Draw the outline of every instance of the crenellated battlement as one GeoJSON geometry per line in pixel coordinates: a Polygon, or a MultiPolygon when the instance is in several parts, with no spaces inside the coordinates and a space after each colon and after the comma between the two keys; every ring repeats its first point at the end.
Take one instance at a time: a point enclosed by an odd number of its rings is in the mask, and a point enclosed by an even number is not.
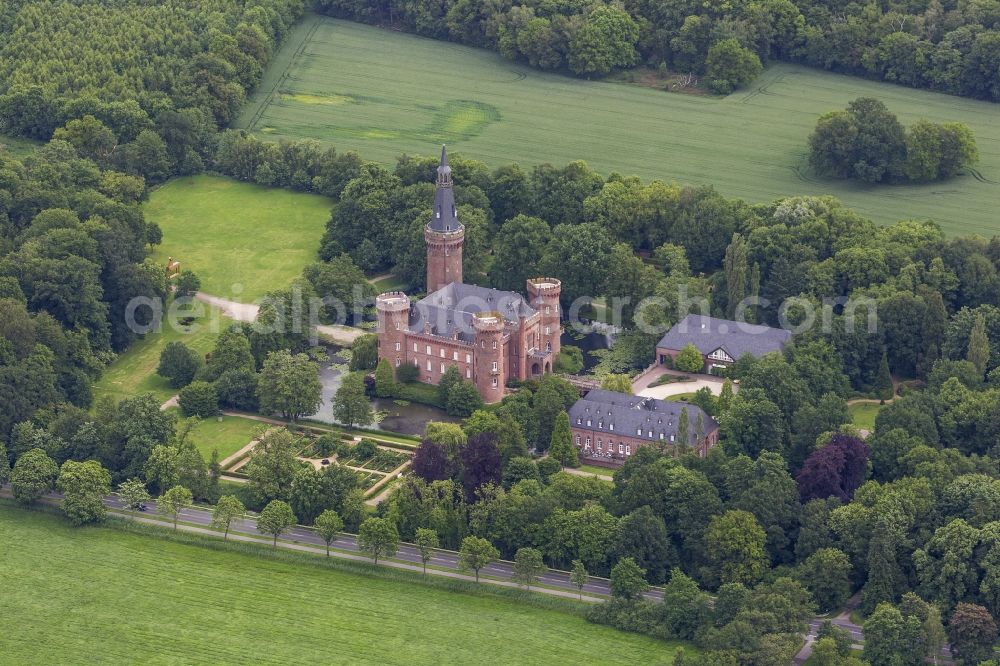
{"type": "Polygon", "coordinates": [[[537,297],[547,297],[552,298],[561,296],[561,280],[549,277],[538,277],[536,278],[529,278],[526,282],[526,287],[529,295],[537,297]]]}
{"type": "Polygon", "coordinates": [[[410,299],[403,291],[389,291],[381,294],[376,297],[376,309],[385,312],[398,312],[410,309],[410,299]]]}

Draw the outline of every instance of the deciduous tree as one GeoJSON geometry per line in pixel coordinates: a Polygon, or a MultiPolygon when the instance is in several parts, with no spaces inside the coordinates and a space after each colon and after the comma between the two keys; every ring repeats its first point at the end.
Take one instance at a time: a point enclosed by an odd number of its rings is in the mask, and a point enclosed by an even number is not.
{"type": "Polygon", "coordinates": [[[223,495],[218,501],[213,511],[212,520],[213,527],[224,529],[224,540],[228,540],[228,533],[233,520],[237,518],[241,518],[245,513],[246,509],[243,503],[239,499],[232,495],[223,495]]]}
{"type": "Polygon", "coordinates": [[[611,569],[610,580],[610,586],[612,597],[630,601],[640,598],[649,586],[645,577],[645,572],[631,557],[624,557],[611,569]]]}
{"type": "Polygon", "coordinates": [[[257,529],[262,533],[273,535],[273,546],[275,549],[278,537],[296,524],[296,517],[290,506],[286,502],[279,500],[271,500],[263,510],[257,519],[257,529]]]}
{"type": "Polygon", "coordinates": [[[424,572],[426,575],[427,563],[433,558],[433,551],[440,546],[438,535],[435,530],[427,528],[417,528],[414,541],[419,550],[424,572]]]}
{"type": "Polygon", "coordinates": [[[350,428],[369,425],[373,422],[374,414],[371,404],[366,395],[363,374],[354,371],[344,376],[343,382],[333,398],[333,409],[334,417],[341,423],[350,428]]]}
{"type": "Polygon", "coordinates": [[[475,574],[476,582],[479,582],[479,573],[481,569],[499,557],[500,553],[488,540],[473,536],[468,536],[463,539],[460,550],[459,561],[459,568],[464,571],[473,570],[475,574]]]}
{"type": "Polygon", "coordinates": [[[107,510],[103,500],[111,491],[111,475],[98,461],[90,460],[85,462],[67,461],[62,465],[56,485],[63,496],[62,509],[73,524],[80,525],[90,522],[98,522],[106,516],[107,510]]]}
{"type": "Polygon", "coordinates": [[[519,548],[515,556],[513,570],[515,580],[520,584],[525,585],[530,591],[531,584],[537,580],[547,569],[544,563],[541,552],[536,549],[528,547],[519,548]]]}
{"type": "Polygon", "coordinates": [[[377,565],[379,557],[390,557],[397,552],[399,543],[399,535],[395,526],[392,522],[384,518],[370,518],[361,523],[357,540],[359,549],[371,556],[377,565]]]}
{"type": "Polygon", "coordinates": [[[59,469],[54,461],[41,449],[34,448],[19,456],[10,475],[13,496],[20,504],[32,504],[54,488],[59,469]]]}
{"type": "Polygon", "coordinates": [[[118,487],[117,493],[127,511],[134,511],[138,509],[150,500],[150,495],[144,483],[140,479],[135,478],[122,482],[118,487]]]}
{"type": "Polygon", "coordinates": [[[157,512],[172,519],[175,531],[176,530],[180,514],[186,508],[192,505],[193,501],[193,497],[190,490],[182,486],[174,486],[162,494],[157,500],[157,512]]]}
{"type": "Polygon", "coordinates": [[[261,411],[268,414],[278,412],[284,418],[293,420],[316,412],[322,402],[321,395],[322,388],[319,378],[319,367],[304,354],[293,355],[284,349],[268,354],[260,374],[258,389],[261,411]]]}

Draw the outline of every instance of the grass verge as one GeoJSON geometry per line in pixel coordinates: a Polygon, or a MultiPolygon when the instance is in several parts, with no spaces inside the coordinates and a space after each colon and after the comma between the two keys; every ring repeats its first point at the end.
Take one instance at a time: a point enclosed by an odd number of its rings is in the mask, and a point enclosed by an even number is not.
{"type": "Polygon", "coordinates": [[[13,662],[69,662],[85,656],[88,663],[152,662],[279,663],[434,664],[442,663],[499,664],[539,663],[560,664],[592,663],[596,654],[607,664],[670,664],[675,644],[585,623],[579,602],[515,590],[491,589],[460,581],[426,579],[420,574],[231,542],[113,519],[105,526],[75,529],[50,512],[24,510],[0,502],[0,535],[4,540],[4,594],[0,599],[0,613],[22,619],[5,629],[5,658],[13,662]]]}

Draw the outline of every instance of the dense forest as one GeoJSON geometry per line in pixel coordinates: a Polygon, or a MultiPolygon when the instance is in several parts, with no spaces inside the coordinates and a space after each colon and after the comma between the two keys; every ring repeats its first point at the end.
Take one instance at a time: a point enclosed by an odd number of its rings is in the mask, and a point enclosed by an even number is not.
{"type": "Polygon", "coordinates": [[[215,132],[235,118],[249,91],[257,84],[274,49],[303,11],[303,0],[175,0],[167,3],[148,0],[81,1],[53,0],[0,0],[0,132],[47,141],[65,122],[89,115],[101,120],[111,131],[106,157],[121,168],[156,182],[171,174],[200,172],[212,152],[215,132]]]}
{"type": "Polygon", "coordinates": [[[708,84],[728,93],[723,84],[731,73],[745,72],[747,58],[731,41],[766,64],[769,60],[788,60],[835,71],[988,100],[1000,100],[1000,5],[994,0],[934,0],[869,2],[778,0],[723,2],[625,0],[608,3],[590,0],[498,0],[484,3],[477,0],[318,0],[318,10],[336,16],[402,28],[420,35],[494,49],[506,57],[544,69],[591,75],[642,64],[706,76],[708,84]]]}
{"type": "MultiPolygon", "coordinates": [[[[444,547],[458,548],[468,535],[487,539],[505,558],[535,548],[547,565],[612,576],[614,599],[590,612],[593,621],[699,644],[701,664],[787,664],[807,619],[860,591],[866,638],[864,658],[874,666],[922,663],[947,638],[963,664],[990,658],[1000,605],[1000,238],[946,237],[934,222],[905,220],[882,228],[829,197],[793,197],[759,205],[726,198],[712,189],[598,173],[585,164],[489,167],[452,154],[456,201],[466,232],[466,281],[520,291],[529,275],[560,277],[567,305],[578,297],[628,298],[620,319],[625,330],[596,371],[629,374],[651,363],[656,332],[684,316],[692,300],[704,299],[713,314],[730,318],[747,295],[768,299],[748,313],[758,323],[798,325],[832,299],[867,301],[855,321],[838,305],[779,354],[739,359],[721,396],[702,390],[691,399],[721,423],[721,443],[704,458],[673,450],[640,449],[608,482],[564,473],[555,457],[532,457],[554,447],[578,390],[554,375],[523,384],[497,405],[475,411],[461,424],[430,424],[408,476],[376,511],[406,540],[429,528],[444,547]],[[886,400],[867,436],[851,425],[847,401],[862,395],[886,400]],[[666,584],[663,604],[641,598],[647,584],[666,584]],[[867,328],[868,310],[878,313],[875,330],[867,328]]],[[[246,181],[325,194],[337,200],[317,254],[298,284],[310,295],[343,297],[368,274],[392,270],[418,294],[425,286],[423,227],[430,214],[437,158],[403,155],[391,168],[308,141],[272,144],[234,130],[218,132],[301,7],[298,3],[26,3],[1,0],[0,119],[5,130],[51,140],[20,160],[0,155],[0,475],[42,494],[53,486],[59,464],[90,460],[115,485],[136,478],[155,493],[180,484],[201,500],[218,498],[218,468],[185,441],[187,429],[150,394],[93,403],[91,382],[137,335],[125,325],[126,304],[135,297],[166,298],[164,271],[145,259],[161,233],[141,215],[146,186],[174,174],[209,169],[246,181]],[[31,26],[44,27],[52,39],[25,41],[31,26]],[[108,35],[120,33],[120,50],[106,48],[108,35]],[[86,49],[63,36],[87,34],[86,49]]],[[[919,7],[747,5],[721,17],[710,7],[627,3],[600,11],[570,2],[516,7],[481,3],[373,5],[363,19],[398,24],[441,38],[455,34],[488,45],[519,15],[533,29],[583,30],[571,43],[617,25],[649,63],[696,70],[712,44],[734,38],[763,58],[782,57],[887,77],[880,49],[902,59],[910,42],[926,49],[920,76],[951,63],[951,75],[903,82],[996,98],[996,4],[983,1],[948,7],[935,2],[919,7]],[[753,25],[779,26],[786,10],[794,31],[758,42],[753,25]],[[815,61],[817,47],[859,59],[815,61]],[[971,85],[971,73],[993,78],[992,90],[971,85]]],[[[212,413],[218,404],[293,417],[311,413],[320,390],[306,335],[240,326],[220,334],[208,361],[179,344],[161,359],[160,373],[188,391],[184,411],[212,413]],[[287,372],[292,388],[279,395],[267,392],[269,378],[287,372]]],[[[366,517],[357,479],[332,465],[321,472],[297,463],[290,433],[274,430],[251,465],[241,500],[256,510],[275,500],[286,501],[302,523],[334,509],[353,532],[366,517]]],[[[825,635],[832,663],[850,663],[850,640],[830,628],[825,635]]],[[[376,362],[371,339],[352,361],[352,370],[370,371],[376,362]]],[[[293,297],[284,289],[261,309],[267,319],[293,297]]],[[[558,67],[577,61],[557,49],[558,67]]],[[[364,390],[358,374],[348,384],[364,390]]]]}

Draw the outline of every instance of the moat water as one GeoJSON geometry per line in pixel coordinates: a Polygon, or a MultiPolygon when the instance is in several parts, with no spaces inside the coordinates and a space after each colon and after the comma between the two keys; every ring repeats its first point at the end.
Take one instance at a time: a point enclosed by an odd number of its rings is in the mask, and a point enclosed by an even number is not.
{"type": "MultiPolygon", "coordinates": [[[[423,435],[427,421],[461,422],[459,418],[451,417],[439,408],[416,403],[400,404],[393,400],[377,398],[370,400],[374,410],[387,413],[385,417],[377,426],[379,429],[411,435],[423,435]]],[[[333,398],[342,383],[342,378],[346,368],[346,359],[338,355],[342,348],[334,346],[324,346],[329,359],[320,363],[320,379],[322,387],[322,403],[319,410],[308,418],[325,423],[336,423],[332,408],[333,398]]],[[[605,333],[592,332],[584,334],[574,334],[562,333],[561,344],[577,346],[583,351],[584,373],[594,367],[599,360],[587,352],[608,347],[609,338],[605,333]]]]}

